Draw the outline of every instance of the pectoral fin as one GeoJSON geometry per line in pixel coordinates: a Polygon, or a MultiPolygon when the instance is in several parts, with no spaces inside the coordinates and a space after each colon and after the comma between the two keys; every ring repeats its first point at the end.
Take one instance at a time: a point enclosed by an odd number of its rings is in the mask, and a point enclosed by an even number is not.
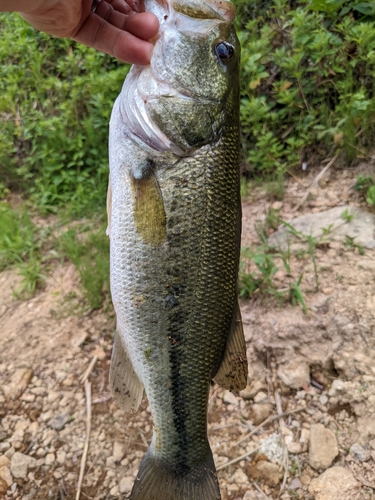
{"type": "Polygon", "coordinates": [[[234,318],[227,341],[226,349],[220,366],[214,378],[213,379],[215,383],[226,389],[233,391],[238,391],[243,389],[247,386],[248,367],[246,351],[246,346],[239,306],[237,303],[234,318]]]}
{"type": "Polygon", "coordinates": [[[131,178],[134,205],[134,218],[137,231],[141,236],[145,243],[154,246],[158,245],[166,240],[166,217],[163,200],[158,182],[155,175],[152,162],[148,161],[143,164],[138,166],[138,169],[134,171],[131,178]]]}
{"type": "Polygon", "coordinates": [[[142,400],[143,392],[143,386],[135,373],[130,359],[123,345],[118,332],[115,333],[109,378],[112,394],[119,405],[125,412],[136,412],[142,400]]]}

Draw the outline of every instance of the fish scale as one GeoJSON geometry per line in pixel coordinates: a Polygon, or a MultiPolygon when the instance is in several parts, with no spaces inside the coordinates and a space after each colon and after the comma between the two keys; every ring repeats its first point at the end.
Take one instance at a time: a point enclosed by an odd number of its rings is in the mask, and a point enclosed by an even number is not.
{"type": "MultiPolygon", "coordinates": [[[[117,326],[110,377],[115,397],[127,411],[136,411],[145,388],[154,423],[152,443],[142,462],[131,496],[132,500],[218,500],[220,496],[212,455],[207,437],[207,402],[212,378],[226,388],[238,390],[246,384],[247,371],[246,350],[237,300],[237,276],[239,259],[241,214],[239,166],[239,98],[238,79],[239,45],[230,22],[218,15],[210,22],[192,18],[201,2],[192,0],[178,4],[185,13],[173,13],[173,0],[158,3],[157,10],[161,26],[160,37],[155,46],[150,68],[133,67],[113,108],[110,131],[110,184],[108,200],[111,249],[111,291],[117,318],[117,326]],[[205,82],[204,96],[200,99],[196,85],[193,97],[188,95],[188,88],[204,78],[204,70],[196,71],[191,50],[197,51],[199,63],[205,62],[211,82],[205,82]],[[232,48],[227,66],[222,63],[214,48],[223,43],[232,48]],[[183,51],[184,64],[180,64],[181,46],[190,48],[183,51]],[[195,130],[184,130],[195,122],[200,124],[195,130]],[[163,4],[168,10],[167,21],[163,15],[163,4]]],[[[215,2],[210,1],[210,9],[202,10],[197,17],[210,13],[215,2]]],[[[224,11],[231,12],[226,1],[224,11]]]]}

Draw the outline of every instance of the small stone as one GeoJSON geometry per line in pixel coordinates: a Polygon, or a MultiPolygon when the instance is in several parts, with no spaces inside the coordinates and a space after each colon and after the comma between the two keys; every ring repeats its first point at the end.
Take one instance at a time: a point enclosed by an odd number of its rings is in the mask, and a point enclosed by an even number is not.
{"type": "Polygon", "coordinates": [[[47,390],[43,387],[39,386],[40,387],[35,387],[30,389],[30,392],[35,395],[38,396],[42,396],[42,397],[46,395],[47,394],[47,390]]]}
{"type": "Polygon", "coordinates": [[[20,399],[25,402],[30,403],[34,402],[36,397],[34,394],[28,393],[23,393],[20,399]]]}
{"type": "Polygon", "coordinates": [[[323,394],[319,397],[319,401],[322,405],[326,405],[328,403],[328,399],[329,399],[327,395],[323,394]]]}
{"type": "Polygon", "coordinates": [[[66,459],[66,452],[63,450],[59,449],[56,454],[56,459],[60,464],[64,464],[66,459]]]}
{"type": "Polygon", "coordinates": [[[290,362],[279,367],[277,371],[277,374],[284,384],[292,388],[297,389],[301,388],[310,384],[310,369],[308,364],[302,359],[297,358],[290,361],[290,362]]]}
{"type": "Polygon", "coordinates": [[[287,444],[287,448],[290,453],[295,454],[299,454],[303,452],[301,443],[298,443],[293,441],[288,443],[287,444]]]}
{"type": "Polygon", "coordinates": [[[50,410],[47,411],[41,414],[39,418],[44,422],[46,422],[50,420],[52,416],[52,411],[50,410]]]}
{"type": "Polygon", "coordinates": [[[241,484],[248,484],[248,478],[244,471],[240,468],[238,468],[236,472],[233,474],[232,479],[234,483],[238,485],[241,484]]]}
{"type": "Polygon", "coordinates": [[[11,378],[10,383],[7,385],[2,387],[4,395],[7,399],[13,400],[18,399],[28,386],[32,378],[33,374],[33,370],[29,368],[24,368],[16,370],[16,371],[11,378]]]}
{"type": "Polygon", "coordinates": [[[13,479],[9,469],[7,466],[3,466],[1,467],[0,468],[0,478],[6,482],[9,488],[12,485],[13,481],[13,479]]]}
{"type": "Polygon", "coordinates": [[[32,468],[36,467],[37,462],[35,458],[25,455],[19,452],[16,452],[12,455],[10,468],[12,475],[16,478],[26,478],[27,474],[28,468],[32,468]]]}
{"type": "Polygon", "coordinates": [[[236,396],[231,392],[229,391],[225,391],[223,397],[223,401],[228,404],[231,404],[236,406],[238,405],[238,401],[236,396]]]}
{"type": "Polygon", "coordinates": [[[297,477],[295,477],[291,482],[288,487],[288,489],[295,490],[301,488],[302,486],[301,480],[297,477]]]}
{"type": "Polygon", "coordinates": [[[275,210],[281,210],[281,209],[283,205],[284,204],[280,201],[275,201],[272,205],[272,209],[275,210]]]}
{"type": "Polygon", "coordinates": [[[117,497],[119,493],[119,489],[118,485],[113,486],[110,490],[110,495],[117,497]]]}
{"type": "Polygon", "coordinates": [[[311,481],[311,477],[310,475],[306,473],[302,473],[300,477],[300,479],[301,483],[305,486],[307,486],[309,485],[311,481]]]}
{"type": "Polygon", "coordinates": [[[45,449],[43,448],[38,448],[36,452],[36,456],[39,458],[41,458],[45,457],[46,453],[47,453],[45,449]]]}
{"type": "Polygon", "coordinates": [[[375,438],[375,419],[372,417],[362,417],[358,419],[356,427],[359,434],[359,440],[360,444],[366,445],[369,441],[375,438]]]}
{"type": "Polygon", "coordinates": [[[45,458],[45,464],[48,466],[52,466],[55,461],[55,454],[53,453],[48,453],[45,458]]]}
{"type": "Polygon", "coordinates": [[[91,352],[92,356],[96,356],[99,360],[103,360],[106,359],[107,355],[102,346],[97,346],[95,350],[91,352]]]}
{"type": "Polygon", "coordinates": [[[343,393],[345,386],[345,382],[339,379],[335,379],[332,383],[330,388],[328,392],[328,395],[331,397],[335,397],[343,393]]]}
{"type": "Polygon", "coordinates": [[[84,343],[88,336],[88,332],[85,330],[86,331],[78,332],[72,337],[71,342],[72,346],[77,348],[78,347],[79,347],[84,343]]]}
{"type": "Polygon", "coordinates": [[[1,455],[0,458],[0,467],[5,466],[9,466],[10,462],[10,459],[7,457],[3,455],[1,455]]]}
{"type": "Polygon", "coordinates": [[[5,431],[1,430],[0,431],[0,442],[5,440],[6,439],[8,435],[5,431]]]}
{"type": "Polygon", "coordinates": [[[249,409],[249,418],[253,423],[254,425],[258,425],[265,421],[271,414],[273,409],[273,408],[272,404],[268,403],[263,403],[265,404],[253,404],[249,409]]]}
{"type": "Polygon", "coordinates": [[[270,486],[275,486],[279,484],[281,479],[283,475],[279,469],[279,465],[264,460],[260,460],[253,465],[248,469],[248,474],[251,478],[259,480],[265,483],[270,486]]]}
{"type": "Polygon", "coordinates": [[[125,494],[130,493],[132,489],[134,481],[134,478],[129,476],[128,476],[120,479],[119,485],[119,489],[120,493],[125,494]]]}
{"type": "Polygon", "coordinates": [[[251,384],[247,386],[244,390],[240,391],[240,395],[243,399],[247,400],[252,399],[258,394],[258,392],[267,390],[267,385],[263,382],[258,380],[254,380],[251,384]]]}
{"type": "Polygon", "coordinates": [[[47,425],[53,429],[57,431],[61,431],[70,420],[70,416],[66,413],[63,413],[59,415],[50,420],[47,425]]]}
{"type": "Polygon", "coordinates": [[[0,498],[6,498],[6,494],[8,489],[8,485],[7,484],[4,480],[0,478],[0,498]]]}
{"type": "Polygon", "coordinates": [[[122,459],[124,455],[125,451],[125,447],[124,443],[119,441],[115,441],[114,443],[113,450],[113,458],[115,462],[120,462],[122,459]]]}
{"type": "Polygon", "coordinates": [[[315,495],[315,500],[337,500],[350,499],[354,495],[359,492],[360,487],[350,471],[340,466],[327,469],[326,471],[317,478],[312,480],[309,486],[309,492],[315,495]]]}
{"type": "Polygon", "coordinates": [[[0,444],[0,453],[2,453],[9,449],[11,446],[9,442],[3,442],[1,443],[0,444]]]}
{"type": "Polygon", "coordinates": [[[61,398],[62,396],[60,392],[54,391],[50,391],[47,397],[47,399],[48,403],[52,403],[61,398]]]}
{"type": "Polygon", "coordinates": [[[310,431],[309,456],[309,462],[312,467],[317,470],[322,469],[327,469],[332,463],[334,459],[339,453],[338,446],[335,434],[330,429],[326,429],[322,424],[312,424],[310,431]]]}
{"type": "Polygon", "coordinates": [[[350,451],[353,458],[362,462],[365,462],[371,459],[371,453],[370,451],[366,449],[358,443],[355,443],[351,446],[350,451]]]}
{"type": "Polygon", "coordinates": [[[265,498],[263,494],[257,491],[253,490],[250,490],[246,492],[243,497],[243,500],[264,500],[264,498],[265,498]]]}
{"type": "Polygon", "coordinates": [[[265,401],[268,397],[268,396],[265,392],[261,391],[257,393],[255,397],[254,395],[254,401],[255,403],[259,403],[265,401]]]}

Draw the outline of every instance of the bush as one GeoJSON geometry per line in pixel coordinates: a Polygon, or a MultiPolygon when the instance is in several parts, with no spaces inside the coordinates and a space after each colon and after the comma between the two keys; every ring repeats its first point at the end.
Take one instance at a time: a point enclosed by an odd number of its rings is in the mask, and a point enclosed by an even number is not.
{"type": "Polygon", "coordinates": [[[237,19],[239,36],[242,45],[241,118],[245,149],[245,156],[252,172],[265,174],[299,165],[314,153],[323,156],[344,145],[349,160],[355,158],[355,150],[352,146],[363,148],[372,143],[375,127],[375,104],[374,87],[375,65],[375,6],[374,2],[335,0],[313,0],[309,2],[281,0],[235,0],[239,13],[237,19]]]}
{"type": "Polygon", "coordinates": [[[0,19],[1,38],[0,43],[0,118],[2,122],[2,133],[0,137],[0,178],[3,184],[11,185],[16,183],[27,192],[35,203],[48,210],[56,210],[56,207],[69,205],[73,211],[104,203],[108,169],[107,149],[109,117],[113,103],[122,86],[128,67],[105,55],[65,39],[55,39],[32,28],[17,15],[1,14],[0,19]]]}

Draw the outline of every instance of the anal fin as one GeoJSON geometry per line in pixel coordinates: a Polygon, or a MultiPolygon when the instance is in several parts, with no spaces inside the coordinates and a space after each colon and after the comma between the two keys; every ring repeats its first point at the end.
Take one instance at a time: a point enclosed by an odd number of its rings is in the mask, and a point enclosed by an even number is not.
{"type": "Polygon", "coordinates": [[[114,343],[113,347],[109,378],[112,394],[119,405],[125,412],[136,412],[142,400],[143,392],[143,386],[135,373],[130,359],[123,345],[118,332],[115,332],[114,343]]]}
{"type": "Polygon", "coordinates": [[[246,344],[244,336],[243,328],[240,309],[237,302],[235,309],[235,313],[227,341],[225,352],[219,368],[213,379],[215,383],[226,389],[233,391],[238,391],[243,389],[247,386],[248,366],[246,351],[246,344]]]}

